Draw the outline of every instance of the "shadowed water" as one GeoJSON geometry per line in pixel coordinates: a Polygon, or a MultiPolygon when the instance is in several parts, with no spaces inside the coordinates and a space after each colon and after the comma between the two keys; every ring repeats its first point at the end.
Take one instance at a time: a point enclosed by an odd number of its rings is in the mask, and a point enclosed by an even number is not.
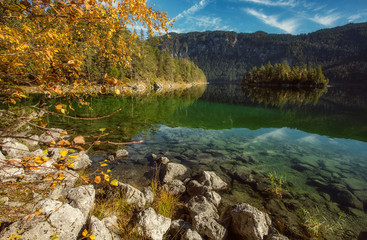
{"type": "MultiPolygon", "coordinates": [[[[189,167],[193,175],[202,170],[214,170],[230,184],[230,190],[223,194],[223,205],[246,201],[269,212],[276,227],[291,238],[298,239],[306,239],[314,237],[321,239],[347,239],[356,238],[359,232],[367,230],[367,103],[364,88],[358,87],[354,88],[334,87],[320,93],[274,92],[266,91],[266,97],[263,102],[263,91],[243,90],[237,85],[228,86],[224,85],[214,86],[209,85],[203,94],[203,89],[191,95],[187,93],[167,96],[161,96],[116,98],[111,96],[92,100],[93,113],[77,109],[76,116],[100,116],[118,108],[124,110],[110,118],[86,123],[72,120],[54,121],[55,125],[63,127],[72,126],[79,134],[90,135],[97,134],[100,128],[114,129],[120,127],[106,138],[111,141],[118,142],[143,140],[143,143],[124,146],[129,152],[128,159],[119,159],[108,166],[114,176],[120,179],[140,186],[149,184],[151,180],[152,163],[148,160],[151,153],[168,156],[174,162],[181,163],[189,167]],[[271,194],[272,187],[269,177],[270,172],[286,179],[282,196],[271,194]]],[[[108,152],[114,152],[118,147],[101,144],[94,149],[93,158],[96,163],[105,159],[108,152]]]]}

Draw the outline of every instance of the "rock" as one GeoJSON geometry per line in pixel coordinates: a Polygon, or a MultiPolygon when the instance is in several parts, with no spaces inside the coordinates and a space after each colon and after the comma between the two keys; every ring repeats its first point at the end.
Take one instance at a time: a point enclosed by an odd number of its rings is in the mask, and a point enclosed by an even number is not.
{"type": "Polygon", "coordinates": [[[117,218],[116,216],[112,216],[110,217],[104,218],[102,221],[107,228],[110,232],[111,234],[113,239],[116,240],[120,239],[121,238],[117,235],[118,229],[118,223],[117,218]]]}
{"type": "Polygon", "coordinates": [[[15,139],[11,138],[5,138],[2,143],[2,153],[6,155],[10,158],[21,158],[26,157],[29,153],[29,148],[25,145],[19,142],[15,139]]]}
{"type": "Polygon", "coordinates": [[[41,213],[47,215],[49,215],[56,211],[62,206],[62,202],[47,198],[43,199],[41,199],[41,200],[37,202],[32,210],[34,212],[38,211],[36,210],[41,210],[41,213]]]}
{"type": "Polygon", "coordinates": [[[215,207],[218,207],[220,204],[221,200],[221,196],[217,193],[213,191],[209,191],[211,192],[206,192],[204,196],[208,199],[209,202],[213,203],[215,207]]]}
{"type": "Polygon", "coordinates": [[[181,219],[177,219],[179,220],[175,220],[171,221],[170,230],[171,231],[175,233],[172,235],[181,235],[187,230],[192,228],[191,224],[181,219]]]}
{"type": "Polygon", "coordinates": [[[165,165],[169,163],[171,161],[166,157],[161,157],[157,159],[156,160],[156,161],[158,164],[165,165]]]}
{"type": "Polygon", "coordinates": [[[146,202],[145,196],[144,195],[141,191],[136,188],[135,188],[128,184],[126,184],[119,182],[118,188],[120,189],[120,193],[125,196],[126,202],[129,204],[135,204],[137,207],[142,208],[145,206],[146,202]]]}
{"type": "Polygon", "coordinates": [[[88,155],[83,151],[80,152],[75,154],[73,154],[69,155],[69,162],[74,164],[70,167],[71,169],[76,170],[84,169],[85,168],[91,166],[92,161],[90,159],[88,155]],[[75,157],[70,157],[73,156],[75,157]]]}
{"type": "Polygon", "coordinates": [[[115,158],[118,158],[116,159],[121,158],[128,157],[129,154],[127,150],[123,149],[119,149],[121,150],[117,150],[115,156],[115,158]]]}
{"type": "Polygon", "coordinates": [[[197,181],[195,180],[191,180],[191,182],[190,180],[186,186],[186,189],[187,193],[191,196],[204,195],[211,190],[209,188],[208,186],[204,186],[197,181]]]}
{"type": "Polygon", "coordinates": [[[61,134],[65,132],[64,130],[55,128],[51,128],[51,129],[44,133],[40,135],[39,140],[40,142],[45,144],[50,145],[53,139],[56,143],[57,142],[62,139],[65,139],[71,136],[67,135],[61,134]]]}
{"type": "Polygon", "coordinates": [[[21,140],[28,146],[31,147],[33,147],[33,148],[38,146],[39,144],[39,139],[40,139],[38,135],[33,135],[28,137],[30,138],[29,139],[25,138],[21,140]]]}
{"type": "Polygon", "coordinates": [[[74,186],[79,177],[79,176],[76,172],[72,172],[70,169],[68,172],[64,172],[64,178],[61,184],[57,185],[56,186],[49,194],[49,198],[53,199],[57,199],[63,196],[67,195],[68,191],[74,186]]]}
{"type": "Polygon", "coordinates": [[[152,187],[148,186],[150,187],[145,187],[142,192],[145,198],[146,202],[146,204],[150,204],[153,203],[154,199],[154,194],[152,190],[152,187]]]}
{"type": "Polygon", "coordinates": [[[209,216],[202,214],[198,214],[200,215],[196,215],[193,219],[193,228],[201,235],[203,235],[207,237],[211,240],[221,240],[226,239],[227,235],[227,229],[216,221],[215,219],[209,216]]]}
{"type": "Polygon", "coordinates": [[[205,186],[209,187],[209,189],[214,190],[222,190],[227,188],[227,184],[219,177],[212,171],[203,171],[201,175],[199,176],[198,181],[200,183],[205,186]]]}
{"type": "Polygon", "coordinates": [[[345,186],[341,184],[333,183],[334,184],[330,184],[328,190],[331,197],[333,201],[341,204],[345,206],[353,207],[358,209],[363,210],[363,203],[352,193],[345,186]]]}
{"type": "Polygon", "coordinates": [[[85,223],[85,217],[82,212],[78,208],[74,208],[68,204],[63,204],[58,210],[54,212],[49,216],[48,221],[51,225],[57,229],[59,239],[66,239],[64,240],[71,239],[76,239],[82,229],[82,228],[85,223]]]}
{"type": "Polygon", "coordinates": [[[148,208],[143,211],[139,212],[137,218],[137,222],[136,226],[138,227],[139,234],[140,234],[149,238],[149,239],[156,240],[161,240],[163,239],[163,235],[166,233],[169,228],[171,224],[171,219],[164,217],[163,216],[156,213],[153,208],[148,208]]]}
{"type": "Polygon", "coordinates": [[[219,217],[217,210],[213,203],[209,202],[204,196],[196,196],[189,200],[188,204],[187,202],[187,207],[189,211],[190,215],[192,219],[197,215],[200,214],[204,216],[204,215],[215,219],[218,219],[219,217]]]}
{"type": "Polygon", "coordinates": [[[270,227],[269,232],[269,233],[265,239],[268,240],[289,240],[288,237],[285,236],[279,233],[279,231],[273,227],[270,227]]]}
{"type": "Polygon", "coordinates": [[[185,175],[186,171],[187,173],[187,169],[184,165],[176,163],[168,163],[166,167],[166,170],[165,175],[163,181],[165,183],[172,181],[175,178],[185,175]]]}
{"type": "Polygon", "coordinates": [[[202,240],[202,238],[198,232],[194,230],[190,229],[186,229],[188,230],[181,235],[181,239],[179,240],[202,240]]]}
{"type": "Polygon", "coordinates": [[[184,193],[186,191],[186,187],[185,187],[183,182],[179,180],[172,180],[171,182],[167,183],[162,186],[162,189],[175,195],[179,195],[184,193]]]}
{"type": "Polygon", "coordinates": [[[71,202],[69,204],[73,207],[80,209],[83,214],[85,218],[87,218],[93,206],[95,198],[95,190],[93,185],[82,185],[84,186],[77,187],[72,189],[68,191],[67,197],[70,201],[71,202]]]}
{"type": "Polygon", "coordinates": [[[14,180],[14,181],[24,175],[25,172],[23,168],[22,167],[14,166],[2,166],[0,165],[1,166],[0,171],[0,180],[3,182],[14,180]]]}
{"type": "Polygon", "coordinates": [[[96,238],[98,240],[98,239],[103,240],[111,240],[113,239],[111,234],[107,227],[106,227],[104,223],[94,216],[93,215],[90,219],[89,228],[92,233],[96,238]]]}
{"type": "Polygon", "coordinates": [[[269,227],[271,224],[271,220],[267,214],[260,211],[256,208],[246,203],[241,203],[243,204],[239,204],[232,206],[229,210],[229,214],[231,218],[230,230],[235,234],[240,235],[243,239],[254,240],[263,239],[267,235],[269,231],[269,227]]]}

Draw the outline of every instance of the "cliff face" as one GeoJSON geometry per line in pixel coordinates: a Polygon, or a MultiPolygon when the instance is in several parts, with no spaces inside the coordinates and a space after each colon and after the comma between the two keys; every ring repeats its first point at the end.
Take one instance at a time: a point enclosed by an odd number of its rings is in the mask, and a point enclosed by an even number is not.
{"type": "Polygon", "coordinates": [[[269,60],[272,64],[282,62],[286,60],[291,65],[298,65],[307,64],[313,66],[322,65],[324,73],[331,81],[331,83],[345,82],[354,83],[367,83],[367,23],[351,24],[340,27],[321,30],[313,33],[294,36],[286,34],[269,34],[262,32],[257,32],[251,34],[219,31],[211,32],[195,32],[183,34],[170,33],[171,38],[163,37],[160,47],[162,49],[168,49],[172,55],[182,58],[189,58],[203,70],[209,81],[237,81],[242,78],[246,71],[250,70],[254,66],[266,65],[269,60]]]}

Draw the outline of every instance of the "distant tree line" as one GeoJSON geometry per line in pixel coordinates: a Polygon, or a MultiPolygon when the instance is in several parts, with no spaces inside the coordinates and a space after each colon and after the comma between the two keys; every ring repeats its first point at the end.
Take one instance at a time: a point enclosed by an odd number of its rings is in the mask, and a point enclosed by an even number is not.
{"type": "Polygon", "coordinates": [[[242,80],[242,84],[249,85],[274,85],[283,86],[287,85],[294,86],[320,87],[321,88],[327,85],[329,81],[324,75],[320,65],[316,68],[308,67],[305,64],[300,67],[298,65],[290,67],[286,61],[281,64],[275,64],[274,66],[269,62],[266,66],[262,65],[259,68],[255,67],[250,71],[246,73],[242,80]]]}

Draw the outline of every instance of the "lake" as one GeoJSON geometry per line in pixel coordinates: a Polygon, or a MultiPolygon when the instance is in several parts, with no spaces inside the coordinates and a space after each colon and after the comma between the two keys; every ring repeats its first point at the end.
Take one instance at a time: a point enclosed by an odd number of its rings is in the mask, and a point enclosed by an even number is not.
{"type": "MultiPolygon", "coordinates": [[[[153,165],[149,160],[152,153],[168,157],[171,161],[180,163],[189,167],[193,176],[203,170],[213,170],[230,184],[230,189],[223,193],[223,208],[232,203],[247,202],[264,211],[268,212],[276,228],[292,239],[356,239],[360,231],[367,231],[367,88],[362,86],[336,86],[321,90],[242,88],[238,85],[211,84],[187,90],[168,93],[153,93],[148,96],[130,96],[122,97],[106,96],[90,99],[92,110],[75,106],[74,116],[93,117],[106,115],[122,107],[122,111],[106,119],[91,121],[81,121],[48,117],[54,126],[72,128],[75,133],[90,136],[97,135],[105,128],[104,132],[112,131],[104,140],[116,142],[142,141],[144,142],[123,146],[130,153],[127,159],[119,159],[109,164],[113,176],[140,187],[150,184],[153,165]]],[[[94,147],[90,153],[97,169],[108,153],[116,151],[120,146],[102,144],[94,147]]]]}

